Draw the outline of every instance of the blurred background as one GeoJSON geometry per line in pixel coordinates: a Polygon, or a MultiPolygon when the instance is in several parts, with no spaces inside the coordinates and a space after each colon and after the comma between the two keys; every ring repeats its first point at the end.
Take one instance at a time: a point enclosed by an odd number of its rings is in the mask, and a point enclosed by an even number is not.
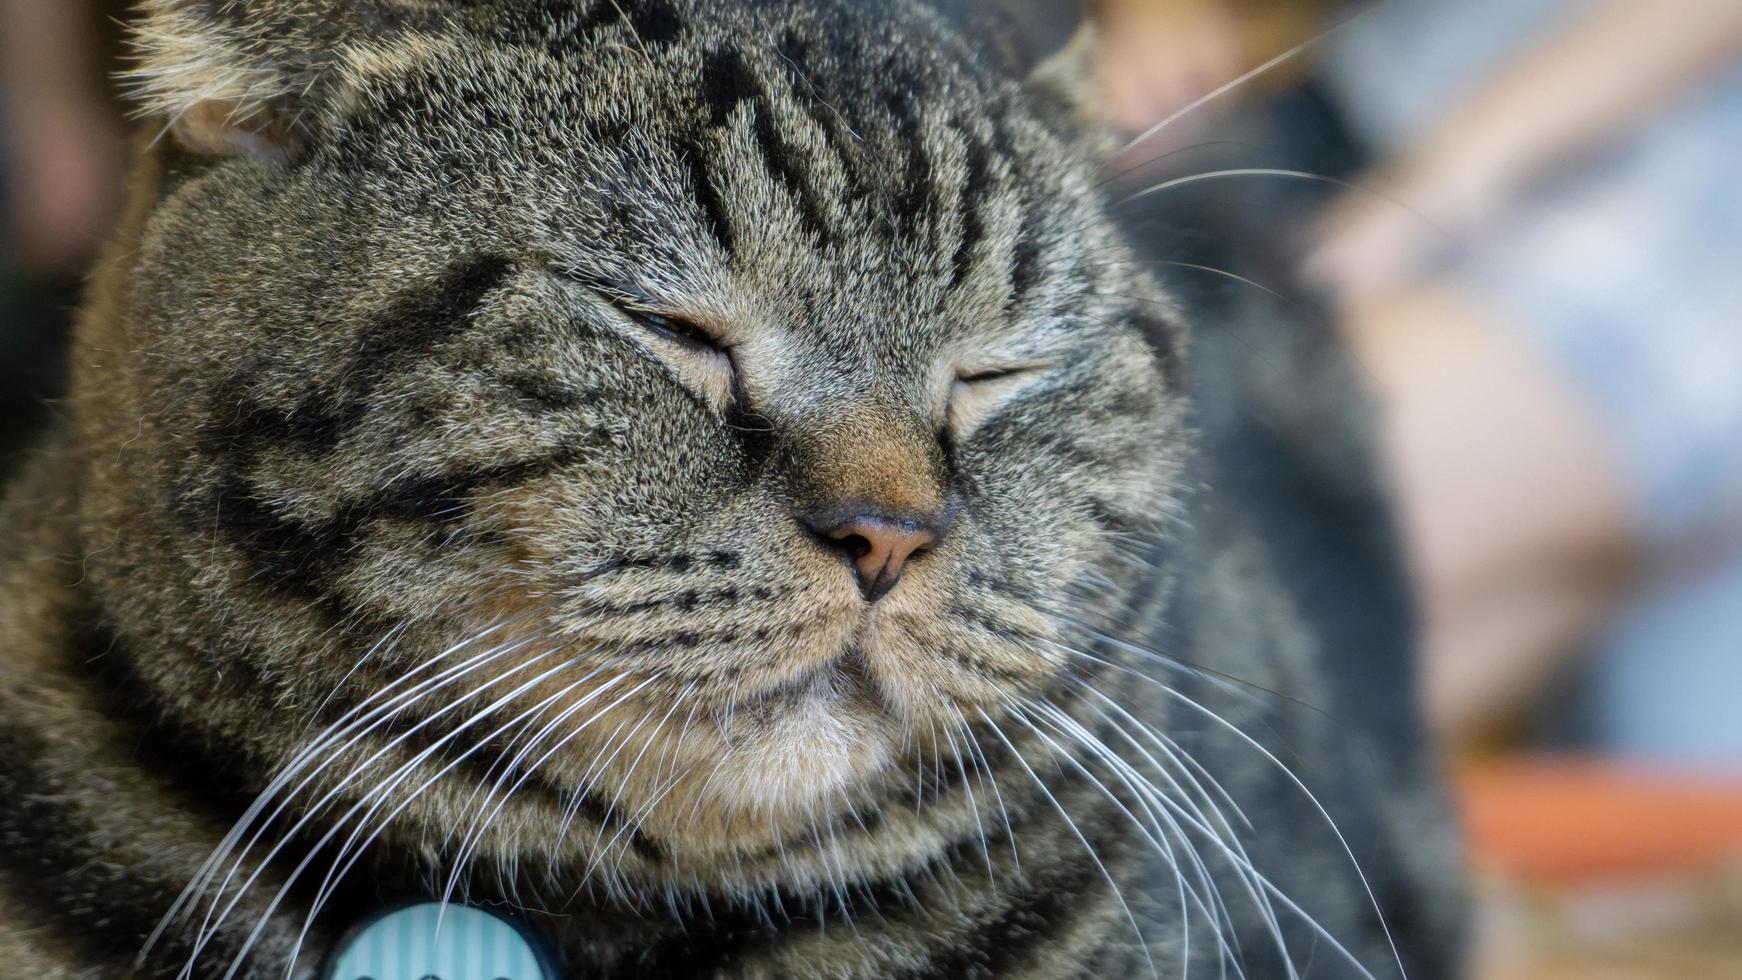
{"type": "Polygon", "coordinates": [[[1742,978],[1742,245],[1742,193],[1732,172],[1742,152],[1742,3],[1729,0],[1385,0],[1376,4],[1248,0],[1104,0],[1107,39],[1096,74],[1102,111],[1132,142],[1114,169],[1114,199],[1197,325],[1255,316],[1341,336],[1367,379],[1423,616],[1421,696],[1453,774],[1478,888],[1482,978],[1742,978]]]}
{"type": "MultiPolygon", "coordinates": [[[[1481,905],[1480,978],[1742,978],[1742,194],[1733,171],[1742,155],[1742,4],[1732,0],[1402,0],[1099,0],[1103,39],[1093,73],[1095,108],[1131,142],[1107,173],[1114,206],[1195,322],[1247,316],[1342,337],[1367,378],[1424,619],[1422,697],[1455,781],[1481,905]]],[[[123,4],[84,0],[0,0],[0,477],[53,412],[78,285],[119,208],[127,131],[112,85],[123,4]]]]}

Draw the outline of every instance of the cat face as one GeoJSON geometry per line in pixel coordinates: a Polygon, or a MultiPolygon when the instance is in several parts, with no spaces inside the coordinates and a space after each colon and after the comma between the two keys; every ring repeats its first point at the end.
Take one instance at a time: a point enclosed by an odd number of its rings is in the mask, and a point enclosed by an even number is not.
{"type": "MultiPolygon", "coordinates": [[[[450,826],[495,771],[635,813],[651,839],[697,860],[754,847],[902,781],[946,733],[1049,687],[1069,668],[1059,631],[1119,607],[1139,570],[1129,556],[1159,532],[1179,441],[1171,340],[1159,303],[1102,217],[1091,156],[1070,122],[1035,107],[1035,92],[935,14],[821,2],[764,4],[623,2],[368,6],[351,22],[304,5],[163,5],[176,31],[226,40],[201,50],[292,49],[306,59],[280,73],[306,102],[236,99],[187,145],[254,150],[209,160],[172,155],[130,277],[126,379],[111,396],[141,418],[131,518],[156,529],[154,552],[117,575],[117,619],[165,639],[147,675],[184,692],[215,676],[249,689],[266,762],[295,758],[312,705],[334,702],[327,722],[393,706],[348,752],[391,743],[410,822],[450,826]],[[439,767],[469,749],[490,773],[439,767]]],[[[516,799],[503,830],[536,840],[552,814],[516,799]]],[[[147,76],[147,96],[173,100],[162,72],[147,76]]]]}

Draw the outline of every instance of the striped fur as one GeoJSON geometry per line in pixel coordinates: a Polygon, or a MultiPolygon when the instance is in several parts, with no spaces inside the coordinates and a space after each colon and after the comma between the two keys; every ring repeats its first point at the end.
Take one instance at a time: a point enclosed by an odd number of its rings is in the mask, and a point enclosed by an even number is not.
{"type": "Polygon", "coordinates": [[[132,209],[82,311],[68,416],[0,511],[0,842],[0,959],[42,976],[312,976],[341,930],[382,900],[451,895],[524,908],[575,977],[1290,975],[1450,976],[1453,928],[1434,792],[1403,731],[1334,732],[1222,677],[1334,707],[1336,657],[1263,523],[1216,490],[1215,462],[1190,446],[1181,327],[1110,225],[1094,180],[1100,144],[1072,107],[1072,49],[1036,67],[979,34],[990,21],[917,3],[837,0],[146,0],[134,83],[150,123],[139,144],[132,209]],[[949,513],[949,533],[873,608],[798,517],[856,498],[949,513]],[[730,353],[706,354],[636,321],[640,309],[699,325],[730,353]],[[1370,768],[1345,764],[1373,744],[1385,750],[1370,768]]]}

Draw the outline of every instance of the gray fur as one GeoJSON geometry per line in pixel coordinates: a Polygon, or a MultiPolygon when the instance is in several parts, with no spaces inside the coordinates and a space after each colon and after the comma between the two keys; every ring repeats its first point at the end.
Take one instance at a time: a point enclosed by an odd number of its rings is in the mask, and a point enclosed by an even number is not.
{"type": "MultiPolygon", "coordinates": [[[[1109,976],[1138,970],[1285,974],[1263,910],[1278,903],[1241,873],[1186,764],[1169,773],[1118,733],[1089,686],[1175,738],[1252,810],[1253,860],[1316,921],[1284,913],[1287,955],[1320,976],[1397,973],[1378,912],[1414,907],[1440,884],[1400,857],[1412,835],[1376,811],[1388,792],[1434,799],[1420,767],[1333,780],[1337,815],[1371,813],[1379,839],[1352,842],[1384,890],[1377,909],[1314,805],[1259,752],[1180,700],[1186,695],[1254,734],[1278,724],[1185,663],[1313,701],[1331,657],[1252,522],[1195,488],[1214,479],[1187,437],[1181,328],[1106,219],[1095,176],[1100,145],[1070,102],[1077,47],[1034,69],[977,41],[973,23],[912,2],[686,0],[150,1],[134,81],[147,114],[130,218],[97,278],[79,328],[69,419],[5,505],[3,730],[15,744],[3,781],[0,950],[49,962],[37,976],[222,974],[233,958],[262,978],[296,967],[308,976],[351,916],[381,894],[440,895],[450,876],[470,899],[526,906],[576,976],[1109,976]],[[876,608],[801,524],[805,513],[866,498],[951,514],[949,533],[876,608]],[[312,776],[248,854],[218,849],[238,906],[206,935],[170,906],[245,807],[287,765],[312,776]],[[342,856],[318,847],[328,828],[364,827],[359,864],[316,917],[311,889],[342,856]],[[475,655],[478,669],[403,704],[374,727],[342,727],[385,697],[475,655]],[[693,351],[635,320],[638,307],[704,325],[729,353],[693,351]],[[1071,743],[1076,731],[1121,751],[1129,770],[1071,743]],[[161,916],[165,925],[139,967],[126,965],[161,916]]],[[[1418,976],[1447,976],[1445,912],[1404,936],[1418,976]]],[[[1298,737],[1306,768],[1336,770],[1349,745],[1314,729],[1298,737]]]]}

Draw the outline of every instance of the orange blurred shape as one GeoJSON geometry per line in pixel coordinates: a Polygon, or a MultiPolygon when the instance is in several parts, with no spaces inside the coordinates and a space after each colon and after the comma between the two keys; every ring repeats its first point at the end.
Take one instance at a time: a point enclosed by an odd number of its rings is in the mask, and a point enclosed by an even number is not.
{"type": "Polygon", "coordinates": [[[1696,872],[1742,863],[1742,780],[1663,773],[1620,763],[1566,757],[1526,758],[1468,763],[1458,768],[1457,789],[1473,859],[1479,867],[1523,883],[1552,887],[1696,872]]]}

